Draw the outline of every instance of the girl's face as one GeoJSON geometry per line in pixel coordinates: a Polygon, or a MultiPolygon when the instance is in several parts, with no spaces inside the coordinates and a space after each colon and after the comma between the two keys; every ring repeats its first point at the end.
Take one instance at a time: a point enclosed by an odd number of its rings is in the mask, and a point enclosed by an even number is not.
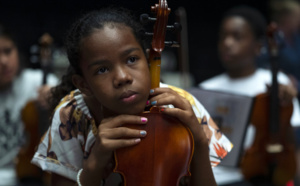
{"type": "Polygon", "coordinates": [[[108,24],[102,29],[97,29],[88,37],[81,42],[81,53],[80,64],[83,74],[83,81],[84,93],[93,97],[108,111],[113,114],[136,114],[141,113],[144,109],[149,96],[150,84],[150,75],[147,60],[142,48],[135,38],[130,28],[119,24],[108,24]]]}
{"type": "Polygon", "coordinates": [[[255,38],[250,26],[242,17],[229,17],[223,21],[220,32],[219,47],[219,52],[222,62],[226,69],[231,70],[240,70],[248,67],[253,65],[255,57],[258,55],[260,47],[259,42],[255,38]]]}
{"type": "Polygon", "coordinates": [[[9,39],[5,37],[0,37],[0,89],[5,86],[12,82],[18,71],[19,67],[19,62],[18,53],[17,49],[12,40],[9,39]]]}

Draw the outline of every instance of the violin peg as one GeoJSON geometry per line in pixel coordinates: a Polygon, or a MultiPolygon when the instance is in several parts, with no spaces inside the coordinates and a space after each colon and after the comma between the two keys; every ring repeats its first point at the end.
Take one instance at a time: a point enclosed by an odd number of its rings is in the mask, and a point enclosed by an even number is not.
{"type": "Polygon", "coordinates": [[[176,22],[172,25],[167,25],[167,28],[168,30],[173,32],[174,31],[181,31],[182,29],[182,25],[180,23],[176,22]]]}
{"type": "Polygon", "coordinates": [[[140,22],[143,23],[143,24],[148,22],[151,21],[155,22],[156,20],[156,18],[153,18],[148,15],[149,14],[141,14],[140,17],[140,22]]]}
{"type": "Polygon", "coordinates": [[[153,33],[149,32],[145,32],[145,35],[148,36],[153,36],[153,33]]]}
{"type": "Polygon", "coordinates": [[[153,33],[149,32],[147,32],[143,29],[139,31],[140,34],[146,36],[153,36],[153,33]]]}
{"type": "Polygon", "coordinates": [[[180,47],[180,43],[176,41],[166,41],[164,42],[166,46],[171,47],[176,47],[176,48],[180,47]]]}

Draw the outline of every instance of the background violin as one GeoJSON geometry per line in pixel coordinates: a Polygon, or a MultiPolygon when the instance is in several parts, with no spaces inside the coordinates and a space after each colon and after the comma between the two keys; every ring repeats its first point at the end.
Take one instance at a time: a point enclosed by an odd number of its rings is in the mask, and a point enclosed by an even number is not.
{"type": "Polygon", "coordinates": [[[276,25],[270,24],[267,32],[272,72],[272,84],[270,92],[256,96],[251,120],[256,129],[256,135],[253,144],[246,152],[241,163],[242,172],[245,178],[256,185],[285,185],[286,183],[294,178],[296,171],[296,164],[295,149],[293,141],[293,134],[290,122],[291,114],[292,116],[293,107],[292,103],[285,106],[279,105],[278,92],[278,83],[277,78],[278,66],[277,62],[278,52],[278,45],[275,36],[277,30],[276,25]]]}
{"type": "MultiPolygon", "coordinates": [[[[43,134],[49,126],[49,118],[50,114],[47,108],[42,107],[36,100],[30,100],[25,106],[22,110],[22,121],[24,122],[24,126],[27,139],[25,146],[21,148],[17,158],[17,162],[16,167],[17,176],[21,183],[34,182],[42,183],[46,181],[42,179],[49,179],[49,173],[44,172],[38,167],[30,163],[33,156],[34,156],[35,150],[43,134]]],[[[41,68],[43,72],[42,86],[47,84],[47,76],[50,71],[51,64],[52,58],[52,49],[51,49],[53,41],[52,37],[48,33],[44,33],[41,37],[39,41],[39,60],[41,68]]]]}
{"type": "MultiPolygon", "coordinates": [[[[152,107],[149,112],[145,112],[140,115],[148,118],[147,125],[139,126],[127,124],[128,127],[147,131],[147,136],[137,145],[116,150],[115,153],[115,167],[114,172],[118,172],[122,175],[125,185],[132,186],[138,185],[149,186],[173,186],[178,185],[181,177],[186,175],[190,175],[189,169],[190,163],[192,159],[194,147],[194,142],[193,137],[189,129],[188,129],[176,119],[162,114],[159,111],[157,107],[152,107]]],[[[160,81],[160,75],[161,53],[165,46],[165,36],[167,28],[172,26],[167,26],[168,16],[170,12],[166,0],[160,0],[159,3],[151,7],[152,12],[156,13],[156,19],[143,15],[141,19],[156,20],[153,33],[152,46],[150,50],[149,58],[151,78],[151,88],[155,88],[159,87],[160,81]]],[[[169,44],[173,45],[177,42],[166,42],[169,44]]]]}

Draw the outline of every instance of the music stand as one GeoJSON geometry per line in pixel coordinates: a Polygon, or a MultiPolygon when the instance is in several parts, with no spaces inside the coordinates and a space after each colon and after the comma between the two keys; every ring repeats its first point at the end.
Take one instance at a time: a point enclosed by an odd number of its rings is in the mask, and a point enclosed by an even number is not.
{"type": "Polygon", "coordinates": [[[209,113],[213,119],[219,127],[222,133],[231,141],[234,146],[230,153],[221,161],[220,165],[234,167],[238,167],[244,149],[243,146],[246,132],[250,119],[254,97],[251,97],[234,94],[202,89],[198,88],[192,88],[187,90],[189,92],[196,97],[209,113]]]}

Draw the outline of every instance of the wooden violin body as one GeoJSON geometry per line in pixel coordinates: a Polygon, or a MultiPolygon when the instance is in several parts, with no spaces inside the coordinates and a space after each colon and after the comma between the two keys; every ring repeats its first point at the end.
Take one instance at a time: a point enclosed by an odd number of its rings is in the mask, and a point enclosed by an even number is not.
{"type": "Polygon", "coordinates": [[[279,115],[280,131],[273,135],[269,129],[269,120],[267,116],[270,114],[269,108],[270,102],[270,95],[266,93],[258,95],[255,99],[253,113],[251,119],[251,123],[256,127],[256,135],[253,144],[246,152],[241,162],[241,166],[245,179],[255,182],[261,183],[264,182],[271,183],[274,185],[285,185],[290,180],[294,178],[296,170],[296,165],[295,150],[292,137],[292,129],[290,124],[290,120],[293,109],[293,104],[283,107],[281,107],[279,115]]]}
{"type": "Polygon", "coordinates": [[[22,181],[25,181],[25,179],[32,179],[37,180],[41,178],[42,174],[41,169],[34,165],[30,163],[35,151],[35,149],[39,142],[40,137],[38,129],[39,119],[39,114],[38,116],[39,111],[38,109],[35,101],[29,101],[23,109],[21,114],[22,116],[22,120],[24,123],[25,130],[28,134],[28,137],[26,146],[22,148],[21,149],[19,153],[17,158],[16,171],[18,179],[22,181]]]}
{"type": "Polygon", "coordinates": [[[158,111],[144,112],[142,116],[147,117],[148,121],[146,125],[141,126],[133,125],[125,125],[128,127],[147,131],[147,136],[136,146],[119,149],[115,152],[116,167],[114,171],[120,173],[123,177],[125,185],[132,186],[136,185],[151,186],[174,186],[179,184],[179,179],[183,176],[190,176],[189,165],[193,155],[194,140],[190,131],[177,120],[168,116],[160,114],[158,111]]]}

